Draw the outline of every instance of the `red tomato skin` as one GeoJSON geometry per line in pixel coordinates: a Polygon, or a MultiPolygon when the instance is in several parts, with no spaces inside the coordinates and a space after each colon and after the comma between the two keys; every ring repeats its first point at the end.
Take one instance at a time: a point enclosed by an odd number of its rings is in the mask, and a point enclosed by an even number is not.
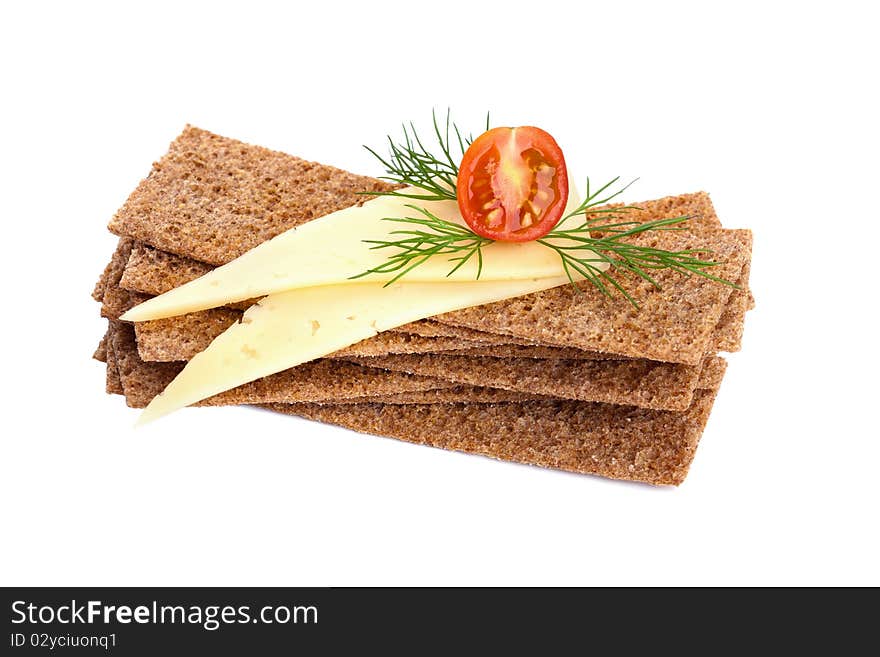
{"type": "Polygon", "coordinates": [[[498,241],[522,242],[535,240],[547,234],[561,220],[568,198],[568,177],[563,153],[554,138],[542,129],[532,126],[524,126],[516,128],[504,127],[493,128],[476,138],[465,153],[459,170],[456,193],[460,211],[467,225],[479,235],[498,241]],[[545,196],[552,197],[549,203],[538,203],[537,210],[533,203],[545,196]],[[489,225],[493,219],[497,225],[489,225]]]}

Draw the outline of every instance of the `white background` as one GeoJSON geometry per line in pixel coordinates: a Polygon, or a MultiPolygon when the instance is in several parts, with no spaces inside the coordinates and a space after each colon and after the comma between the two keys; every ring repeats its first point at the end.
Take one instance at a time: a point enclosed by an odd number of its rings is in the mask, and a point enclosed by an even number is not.
{"type": "Polygon", "coordinates": [[[234,9],[219,3],[5,3],[0,11],[2,236],[4,417],[0,463],[0,583],[10,585],[671,584],[879,584],[877,510],[880,443],[877,426],[878,182],[877,22],[868,2],[800,3],[612,3],[507,2],[242,4],[234,9]],[[381,172],[359,145],[378,144],[405,119],[423,120],[446,106],[475,130],[489,108],[495,125],[538,124],[558,137],[576,177],[641,176],[629,201],[706,189],[726,225],[756,231],[752,285],[759,305],[748,317],[743,351],[734,356],[688,479],[679,489],[661,489],[533,468],[424,448],[243,408],[189,409],[141,431],[131,429],[137,413],[103,392],[104,368],[89,358],[105,326],[88,294],[116,243],[104,226],[185,123],[370,175],[381,172]]]}

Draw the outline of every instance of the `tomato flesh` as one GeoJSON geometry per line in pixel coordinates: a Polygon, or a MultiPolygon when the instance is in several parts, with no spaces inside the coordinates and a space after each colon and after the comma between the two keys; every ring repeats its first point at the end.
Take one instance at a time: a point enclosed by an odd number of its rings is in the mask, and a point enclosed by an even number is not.
{"type": "Polygon", "coordinates": [[[561,219],[568,197],[568,182],[566,166],[561,149],[551,135],[537,127],[526,126],[517,128],[503,127],[494,128],[480,135],[464,153],[457,180],[457,199],[460,211],[466,223],[477,234],[494,240],[518,242],[534,240],[547,234],[561,219]]]}

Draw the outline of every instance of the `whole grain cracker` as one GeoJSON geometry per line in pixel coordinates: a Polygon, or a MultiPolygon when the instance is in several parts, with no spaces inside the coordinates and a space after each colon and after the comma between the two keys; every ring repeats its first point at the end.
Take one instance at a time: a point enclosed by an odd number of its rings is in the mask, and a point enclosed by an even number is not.
{"type": "Polygon", "coordinates": [[[535,346],[525,346],[517,344],[499,344],[492,346],[483,346],[461,349],[424,352],[428,353],[437,353],[441,355],[460,356],[488,356],[504,358],[557,359],[578,360],[630,360],[630,357],[588,351],[567,347],[535,346]]]}
{"type": "MultiPolygon", "coordinates": [[[[158,250],[136,241],[119,284],[123,289],[150,295],[157,295],[184,284],[212,270],[211,265],[158,250]]],[[[483,343],[482,347],[474,347],[474,354],[488,353],[490,345],[541,346],[532,357],[612,358],[617,355],[594,352],[581,353],[577,355],[554,355],[550,350],[555,346],[548,343],[542,344],[529,340],[446,324],[427,319],[403,325],[391,331],[427,337],[458,338],[464,341],[483,343]]],[[[738,351],[741,339],[745,312],[750,308],[751,294],[744,291],[748,284],[748,266],[737,282],[744,290],[734,290],[716,328],[711,351],[738,351]]],[[[155,359],[188,360],[192,355],[169,354],[155,359]]],[[[215,325],[223,317],[222,313],[216,317],[205,316],[205,325],[215,325]]],[[[252,302],[244,302],[230,306],[242,310],[252,302]]],[[[155,358],[142,351],[142,355],[149,361],[155,358]]],[[[192,336],[185,336],[186,342],[192,342],[192,336]]],[[[175,332],[182,333],[183,328],[175,328],[175,332]]],[[[515,353],[510,349],[503,349],[507,353],[515,353]]],[[[468,348],[463,343],[459,349],[468,348]]]]}
{"type": "MultiPolygon", "coordinates": [[[[524,338],[536,338],[586,350],[619,354],[633,357],[696,365],[711,348],[711,338],[729,299],[732,288],[697,276],[685,277],[667,269],[651,273],[660,289],[637,277],[620,272],[619,279],[639,304],[638,310],[619,294],[607,299],[594,286],[582,285],[582,294],[575,294],[565,286],[504,301],[447,313],[435,318],[446,323],[524,338]]],[[[718,232],[699,236],[671,232],[652,235],[640,241],[655,246],[674,249],[703,248],[711,250],[713,257],[723,262],[711,272],[727,280],[738,280],[746,260],[740,240],[730,233],[718,232]]]]}
{"type": "Polygon", "coordinates": [[[278,234],[312,219],[365,201],[368,197],[357,194],[364,191],[385,191],[394,188],[387,183],[210,133],[188,125],[111,220],[109,227],[113,233],[132,237],[166,251],[216,265],[225,263],[278,234]]]}
{"type": "Polygon", "coordinates": [[[678,485],[684,482],[715,398],[715,390],[702,390],[695,393],[693,402],[686,411],[661,411],[597,403],[557,400],[491,404],[424,404],[414,405],[354,404],[350,405],[276,404],[269,406],[273,410],[341,426],[360,432],[390,437],[414,443],[539,466],[659,485],[678,485]]]}
{"type": "MultiPolygon", "coordinates": [[[[184,284],[212,270],[211,265],[158,250],[136,241],[119,283],[124,289],[144,294],[157,295],[184,284]]],[[[469,349],[466,343],[483,343],[483,348],[475,345],[474,354],[489,353],[488,345],[540,346],[531,357],[542,358],[562,357],[575,358],[614,358],[618,355],[586,352],[575,355],[568,349],[569,355],[554,355],[552,349],[555,345],[462,327],[450,325],[426,319],[404,325],[392,330],[392,332],[439,338],[460,338],[463,342],[457,349],[469,349]]],[[[749,308],[745,304],[748,293],[743,290],[734,290],[716,329],[711,351],[737,351],[741,339],[744,315],[749,308]]],[[[187,360],[192,356],[191,349],[183,349],[181,353],[166,351],[162,356],[148,347],[141,347],[141,354],[147,360],[187,360]]],[[[177,327],[171,322],[166,322],[165,326],[190,346],[200,339],[188,333],[184,327],[177,327]]],[[[221,310],[214,316],[208,311],[201,323],[207,329],[218,326],[227,315],[221,310]]],[[[156,340],[167,344],[169,340],[159,337],[157,325],[150,330],[151,336],[148,340],[156,340]]],[[[748,283],[748,268],[737,282],[745,289],[748,283]]],[[[249,306],[250,301],[232,306],[239,309],[249,306]]],[[[743,244],[750,249],[750,239],[743,238],[743,244]]],[[[206,347],[210,340],[203,335],[201,341],[206,347]]],[[[518,350],[505,348],[504,353],[515,353],[518,350]]],[[[454,348],[447,342],[442,350],[454,348]]],[[[387,353],[418,353],[413,351],[387,353]]],[[[140,339],[139,331],[139,345],[145,345],[140,339]]],[[[196,329],[190,321],[190,329],[196,329]]],[[[158,350],[165,348],[160,344],[158,350]]]]}
{"type": "MultiPolygon", "coordinates": [[[[373,402],[391,404],[416,404],[470,402],[477,403],[490,403],[544,399],[542,395],[532,395],[497,389],[474,386],[465,386],[443,383],[448,387],[398,393],[370,395],[347,398],[336,398],[315,403],[324,403],[340,404],[373,402]]],[[[113,394],[124,394],[118,369],[117,370],[113,348],[109,348],[107,354],[107,392],[113,394]]]]}
{"type": "MultiPolygon", "coordinates": [[[[242,317],[240,312],[224,308],[217,308],[181,316],[136,323],[135,327],[138,349],[142,360],[160,362],[187,361],[205,349],[218,336],[242,317]]],[[[355,356],[372,356],[402,353],[420,353],[449,350],[475,344],[463,342],[457,339],[431,338],[388,332],[383,332],[327,356],[332,357],[355,356]]]]}
{"type": "Polygon", "coordinates": [[[737,283],[739,288],[732,291],[727,305],[716,327],[712,341],[712,347],[713,351],[734,352],[741,350],[742,339],[746,314],[754,305],[754,298],[750,290],[750,277],[752,242],[752,236],[751,231],[739,230],[733,232],[740,240],[746,260],[737,283]]]}
{"type": "MultiPolygon", "coordinates": [[[[584,402],[558,402],[567,406],[569,415],[576,404],[592,411],[592,421],[571,422],[555,411],[548,417],[543,406],[543,418],[532,408],[510,408],[519,404],[475,403],[450,404],[436,398],[414,406],[416,414],[396,412],[394,404],[403,404],[406,392],[391,404],[369,403],[314,405],[274,404],[273,410],[337,424],[358,431],[390,436],[411,442],[484,455],[495,458],[589,474],[660,484],[678,485],[684,480],[711,407],[711,403],[726,366],[723,359],[713,359],[701,374],[703,389],[697,392],[690,408],[685,413],[641,410],[636,418],[624,414],[621,427],[620,414],[628,412],[626,407],[584,402]],[[436,433],[420,424],[419,412],[440,417],[445,430],[436,433]],[[513,429],[507,433],[512,442],[479,439],[507,426],[513,429]],[[534,432],[535,426],[556,428],[555,432],[544,435],[534,432]],[[643,452],[635,441],[651,440],[653,448],[643,452]],[[471,420],[471,433],[457,433],[471,420]],[[479,420],[481,410],[490,423],[484,426],[479,420]],[[560,440],[561,451],[546,440],[560,440]],[[381,408],[381,418],[376,422],[375,411],[381,408]],[[586,423],[588,445],[584,444],[586,423]],[[616,429],[611,423],[617,415],[616,429]]],[[[110,349],[108,363],[108,392],[122,393],[117,372],[113,389],[111,381],[114,354],[110,349]]],[[[412,396],[443,392],[429,390],[412,396]]]]}
{"type": "Polygon", "coordinates": [[[119,284],[125,289],[152,295],[158,295],[196,279],[212,271],[216,267],[203,262],[157,249],[138,241],[134,244],[119,284]]]}
{"type": "Polygon", "coordinates": [[[106,360],[106,374],[105,389],[107,394],[112,394],[125,395],[115,357],[115,353],[112,348],[108,348],[106,360]]]}
{"type": "MultiPolygon", "coordinates": [[[[624,359],[628,357],[615,354],[561,347],[527,346],[531,341],[454,326],[448,326],[429,320],[404,325],[415,330],[418,335],[438,336],[435,342],[407,337],[394,339],[391,335],[401,330],[386,333],[349,348],[341,354],[369,356],[390,353],[423,353],[455,351],[457,355],[499,355],[513,357],[599,359],[624,359]],[[475,338],[482,344],[492,344],[500,346],[497,350],[463,339],[456,343],[453,338],[439,336],[453,336],[475,338]]],[[[187,360],[208,346],[213,339],[239,318],[240,314],[226,308],[217,308],[188,315],[138,324],[137,328],[139,349],[144,360],[168,361],[187,360]]],[[[713,334],[709,351],[733,351],[738,349],[746,307],[746,294],[741,290],[734,290],[713,334]]],[[[132,250],[132,259],[139,250],[151,262],[165,262],[170,255],[136,244],[132,250]]],[[[746,246],[750,247],[750,234],[746,231],[730,231],[746,246]]],[[[743,288],[748,281],[747,272],[738,281],[743,288]]],[[[150,274],[161,278],[155,269],[150,274]]],[[[181,267],[179,261],[172,269],[181,267]]],[[[176,255],[170,257],[181,261],[176,255]]],[[[118,312],[128,308],[117,308],[118,312]]]]}
{"type": "MultiPolygon", "coordinates": [[[[448,381],[364,367],[351,363],[333,360],[317,360],[243,385],[205,400],[197,405],[257,404],[271,402],[311,401],[321,402],[373,395],[395,394],[437,389],[456,386],[448,381]]],[[[132,325],[115,321],[111,325],[111,342],[123,389],[129,406],[143,408],[170,383],[183,367],[182,363],[160,362],[148,363],[139,358],[132,325]]]]}
{"type": "Polygon", "coordinates": [[[558,359],[504,358],[481,356],[451,356],[439,354],[421,354],[417,355],[393,355],[368,358],[353,358],[349,360],[362,365],[444,379],[467,385],[477,385],[558,398],[636,406],[664,410],[684,410],[690,405],[702,367],[642,360],[612,361],[594,361],[558,359]]]}
{"type": "Polygon", "coordinates": [[[124,237],[119,240],[109,263],[105,269],[106,273],[101,300],[101,316],[110,319],[115,319],[125,310],[120,311],[121,307],[126,309],[131,301],[129,292],[120,288],[119,283],[121,276],[130,254],[133,242],[130,238],[124,237]]]}
{"type": "Polygon", "coordinates": [[[108,330],[101,339],[93,355],[92,358],[101,362],[106,362],[107,356],[108,344],[108,338],[109,328],[108,330]]]}
{"type": "Polygon", "coordinates": [[[543,346],[556,346],[510,336],[501,335],[473,329],[445,324],[428,319],[418,320],[390,330],[428,337],[458,338],[462,340],[479,343],[484,346],[488,347],[492,345],[543,346]]]}
{"type": "Polygon", "coordinates": [[[328,402],[334,405],[371,403],[398,404],[445,404],[465,402],[476,403],[494,403],[528,401],[546,398],[542,396],[484,387],[474,386],[456,386],[447,388],[396,394],[355,398],[328,402]]]}
{"type": "Polygon", "coordinates": [[[107,281],[107,280],[110,275],[113,264],[113,259],[106,265],[94,287],[91,296],[95,301],[102,302],[107,281]]]}

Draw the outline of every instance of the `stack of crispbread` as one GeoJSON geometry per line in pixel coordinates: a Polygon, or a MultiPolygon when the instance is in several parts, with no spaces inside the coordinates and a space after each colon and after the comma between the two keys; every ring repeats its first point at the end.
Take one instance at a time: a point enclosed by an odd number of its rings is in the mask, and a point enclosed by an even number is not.
{"type": "MultiPolygon", "coordinates": [[[[686,475],[727,364],[716,352],[739,350],[745,313],[753,305],[748,288],[751,232],[723,229],[706,194],[696,193],[640,204],[639,221],[691,214],[688,230],[647,233],[640,240],[666,248],[711,248],[714,259],[724,261],[712,273],[738,283],[740,289],[667,271],[657,272],[658,290],[640,279],[623,276],[624,284],[641,305],[638,311],[621,296],[609,299],[587,285],[580,294],[567,286],[419,321],[381,334],[324,358],[247,384],[203,401],[204,405],[250,404],[402,440],[572,471],[659,484],[680,484],[686,475]]],[[[140,408],[161,392],[188,361],[241,316],[248,303],[131,325],[117,319],[135,304],[198,277],[289,228],[367,199],[357,192],[389,189],[386,183],[187,127],[113,218],[109,229],[121,238],[93,293],[110,325],[94,357],[107,363],[107,392],[125,395],[129,406],[140,408]]]]}

